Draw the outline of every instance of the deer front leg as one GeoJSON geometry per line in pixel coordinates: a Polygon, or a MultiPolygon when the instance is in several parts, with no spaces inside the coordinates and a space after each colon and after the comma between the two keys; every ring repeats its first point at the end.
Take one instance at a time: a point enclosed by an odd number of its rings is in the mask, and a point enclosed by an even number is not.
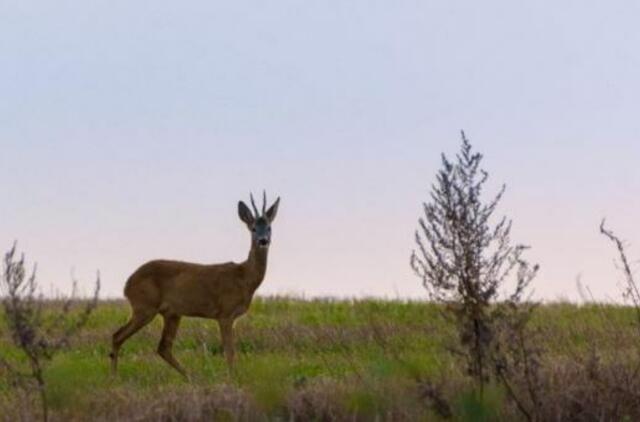
{"type": "Polygon", "coordinates": [[[229,368],[233,370],[235,352],[234,348],[233,331],[233,327],[234,319],[220,319],[218,322],[220,329],[222,343],[224,352],[229,368]]]}

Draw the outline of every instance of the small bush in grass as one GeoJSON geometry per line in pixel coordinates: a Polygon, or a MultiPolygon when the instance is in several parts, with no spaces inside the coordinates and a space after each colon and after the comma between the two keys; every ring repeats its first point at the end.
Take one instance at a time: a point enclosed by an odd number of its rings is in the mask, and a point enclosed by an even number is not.
{"type": "MultiPolygon", "coordinates": [[[[508,374],[515,369],[534,369],[527,354],[534,351],[523,344],[518,348],[500,346],[510,342],[517,336],[524,340],[523,331],[533,308],[523,305],[525,291],[537,272],[538,266],[531,266],[523,257],[526,246],[511,244],[511,221],[504,217],[493,224],[493,216],[505,190],[504,184],[494,198],[486,203],[481,196],[489,174],[480,167],[482,155],[474,152],[463,131],[461,149],[453,162],[442,155],[442,165],[432,186],[430,201],[423,204],[424,216],[419,219],[419,227],[415,235],[417,250],[411,255],[411,266],[422,282],[432,300],[445,304],[446,314],[454,317],[461,347],[456,350],[466,361],[468,374],[477,382],[481,402],[485,385],[494,376],[504,383],[515,402],[521,402],[513,386],[508,383],[508,374]],[[501,301],[501,291],[515,274],[515,287],[511,294],[501,301]]],[[[530,411],[518,403],[527,418],[531,418],[530,411]]]]}
{"type": "Polygon", "coordinates": [[[2,304],[7,327],[14,345],[21,351],[28,365],[28,369],[24,370],[20,364],[13,363],[7,358],[0,356],[0,364],[12,379],[14,385],[24,388],[27,392],[35,388],[39,394],[43,420],[48,420],[48,402],[45,387],[44,367],[46,363],[60,350],[67,346],[74,335],[86,324],[91,313],[97,305],[100,282],[98,275],[93,296],[79,314],[72,313],[74,303],[75,284],[70,298],[57,299],[58,305],[53,311],[45,311],[46,302],[38,292],[35,268],[28,276],[25,266],[24,254],[20,259],[16,259],[16,245],[5,256],[0,292],[2,296],[2,304]]]}

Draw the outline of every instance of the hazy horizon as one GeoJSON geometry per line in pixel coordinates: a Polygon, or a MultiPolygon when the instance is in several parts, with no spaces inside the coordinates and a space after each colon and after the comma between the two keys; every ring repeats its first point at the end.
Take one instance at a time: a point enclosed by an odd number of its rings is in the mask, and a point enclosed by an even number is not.
{"type": "Polygon", "coordinates": [[[257,293],[347,297],[367,296],[421,298],[426,294],[408,266],[416,224],[440,164],[440,154],[455,155],[463,128],[491,176],[486,199],[505,182],[508,188],[497,214],[513,218],[513,242],[529,244],[528,258],[542,267],[533,285],[536,298],[579,300],[576,277],[592,290],[596,299],[618,299],[620,274],[615,268],[616,250],[597,230],[603,217],[613,231],[629,242],[629,256],[635,263],[640,257],[639,197],[640,120],[638,115],[640,49],[639,2],[540,2],[524,5],[500,0],[475,4],[453,1],[223,3],[201,1],[140,3],[63,1],[52,3],[6,1],[0,3],[0,250],[8,250],[15,239],[30,263],[38,261],[39,281],[44,290],[70,291],[72,270],[86,292],[100,269],[105,297],[121,297],[125,279],[146,260],[162,258],[211,263],[246,259],[250,236],[237,216],[237,202],[266,189],[270,199],[283,198],[273,232],[267,277],[257,293]]]}

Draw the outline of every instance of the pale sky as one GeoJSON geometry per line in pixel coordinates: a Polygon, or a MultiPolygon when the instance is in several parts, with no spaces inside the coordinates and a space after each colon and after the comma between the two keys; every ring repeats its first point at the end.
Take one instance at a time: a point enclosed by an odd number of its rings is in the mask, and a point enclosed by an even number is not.
{"type": "Polygon", "coordinates": [[[15,238],[31,262],[38,261],[40,282],[46,290],[69,288],[72,270],[87,292],[97,269],[101,270],[104,296],[120,297],[127,276],[148,259],[167,258],[207,263],[245,259],[250,236],[236,214],[237,201],[266,188],[271,198],[283,197],[274,229],[268,272],[259,293],[334,296],[424,297],[424,291],[408,265],[418,218],[440,163],[440,153],[455,154],[461,128],[485,156],[484,165],[491,174],[490,193],[505,181],[508,190],[498,212],[514,219],[513,240],[533,246],[528,257],[542,266],[534,285],[538,299],[577,299],[576,275],[601,299],[619,297],[614,248],[597,231],[602,216],[628,242],[631,258],[640,259],[640,116],[640,2],[634,1],[353,1],[57,1],[0,0],[0,247],[8,250],[15,238]]]}

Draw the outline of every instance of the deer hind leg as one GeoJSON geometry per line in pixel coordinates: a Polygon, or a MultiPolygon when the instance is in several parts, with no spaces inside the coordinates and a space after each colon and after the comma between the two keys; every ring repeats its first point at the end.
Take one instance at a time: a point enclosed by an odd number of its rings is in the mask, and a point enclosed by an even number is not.
{"type": "Polygon", "coordinates": [[[220,329],[222,343],[224,352],[229,368],[233,370],[234,364],[235,350],[234,346],[233,331],[233,327],[234,319],[222,319],[218,321],[220,329]]]}
{"type": "Polygon", "coordinates": [[[180,316],[174,315],[163,315],[164,321],[164,325],[160,342],[157,351],[160,356],[183,376],[188,379],[188,377],[185,371],[177,360],[173,357],[172,350],[173,342],[179,326],[180,320],[180,316]]]}
{"type": "Polygon", "coordinates": [[[155,316],[155,311],[151,312],[138,311],[134,310],[131,319],[123,326],[114,333],[112,339],[112,351],[110,355],[112,372],[114,375],[117,371],[117,366],[119,350],[124,342],[130,337],[150,322],[155,316]]]}

